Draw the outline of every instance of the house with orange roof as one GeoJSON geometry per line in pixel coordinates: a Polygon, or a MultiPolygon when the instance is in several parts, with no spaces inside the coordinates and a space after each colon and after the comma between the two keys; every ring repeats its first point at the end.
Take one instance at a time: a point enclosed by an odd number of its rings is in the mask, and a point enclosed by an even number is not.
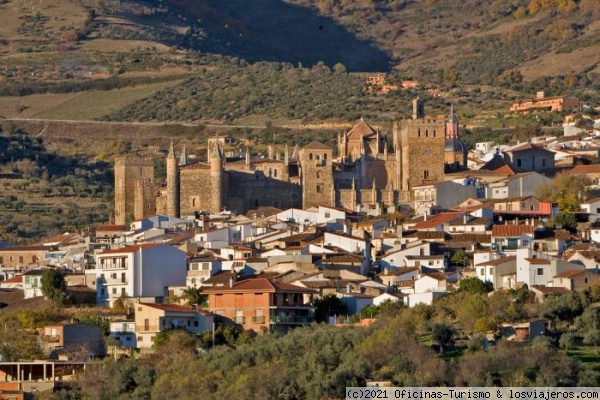
{"type": "Polygon", "coordinates": [[[13,246],[0,249],[0,268],[7,269],[23,268],[30,265],[37,265],[45,258],[45,254],[55,249],[55,248],[51,246],[35,245],[30,246],[13,246]]]}
{"type": "Polygon", "coordinates": [[[492,228],[492,248],[502,252],[508,252],[515,251],[520,248],[529,246],[534,237],[535,226],[529,225],[503,224],[495,224],[492,228]]]}
{"type": "Polygon", "coordinates": [[[459,212],[444,212],[430,217],[426,215],[423,221],[418,222],[411,228],[419,231],[449,231],[450,222],[460,219],[464,217],[465,213],[459,212]]]}
{"type": "Polygon", "coordinates": [[[531,112],[541,111],[560,112],[567,111],[578,107],[580,103],[577,97],[565,95],[561,96],[546,97],[543,91],[536,93],[536,97],[529,99],[519,101],[511,105],[510,112],[513,113],[529,114],[531,112]]]}
{"type": "Polygon", "coordinates": [[[596,188],[600,187],[600,164],[593,164],[589,165],[578,165],[574,167],[566,173],[573,175],[584,175],[588,177],[592,182],[591,188],[596,188]]]}
{"type": "Polygon", "coordinates": [[[552,282],[548,285],[555,287],[563,287],[571,291],[581,292],[590,287],[600,284],[600,271],[597,269],[575,269],[571,270],[566,270],[558,274],[552,278],[552,282]]]}
{"type": "Polygon", "coordinates": [[[118,298],[123,297],[130,299],[140,299],[153,302],[162,298],[167,295],[166,288],[170,286],[184,286],[186,282],[186,274],[187,268],[186,253],[168,244],[153,243],[149,244],[132,245],[103,251],[95,255],[95,266],[97,303],[102,306],[112,306],[118,298]]]}
{"type": "Polygon", "coordinates": [[[389,287],[395,287],[399,284],[403,282],[413,282],[419,277],[420,273],[420,269],[417,267],[403,267],[394,269],[385,268],[383,272],[377,275],[377,279],[381,281],[385,285],[389,287]]]}
{"type": "Polygon", "coordinates": [[[193,334],[198,334],[213,329],[213,324],[215,321],[215,316],[208,312],[200,310],[194,307],[171,304],[167,304],[145,303],[141,302],[134,305],[135,317],[135,331],[137,347],[142,348],[151,348],[154,342],[155,336],[161,332],[173,329],[183,329],[193,334]]]}
{"type": "Polygon", "coordinates": [[[516,289],[516,256],[509,256],[507,257],[497,258],[482,262],[475,265],[475,276],[482,281],[488,281],[492,283],[495,290],[502,289],[516,289]]]}
{"type": "Polygon", "coordinates": [[[217,315],[219,320],[224,323],[232,323],[241,325],[244,329],[259,332],[267,331],[271,332],[286,333],[290,330],[297,327],[311,324],[314,319],[314,308],[312,304],[312,298],[317,292],[313,290],[264,278],[257,278],[235,282],[231,285],[207,289],[203,292],[208,295],[208,310],[217,315]]]}

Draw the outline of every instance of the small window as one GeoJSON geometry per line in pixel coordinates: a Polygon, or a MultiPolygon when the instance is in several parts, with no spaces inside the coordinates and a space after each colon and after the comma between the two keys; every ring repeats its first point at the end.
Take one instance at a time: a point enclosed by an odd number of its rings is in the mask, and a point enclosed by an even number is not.
{"type": "Polygon", "coordinates": [[[543,268],[537,268],[537,275],[543,275],[543,268]]]}
{"type": "Polygon", "coordinates": [[[545,167],[546,165],[546,159],[542,159],[542,166],[545,167]]]}
{"type": "Polygon", "coordinates": [[[311,152],[309,155],[309,160],[312,160],[313,159],[313,155],[311,152]]]}
{"type": "Polygon", "coordinates": [[[522,166],[521,159],[517,159],[517,167],[521,167],[522,166]]]}
{"type": "Polygon", "coordinates": [[[423,173],[423,179],[427,180],[428,178],[429,180],[429,172],[428,170],[424,170],[423,173]]]}
{"type": "Polygon", "coordinates": [[[138,342],[142,342],[143,341],[143,337],[142,336],[138,336],[137,339],[138,342]]]}

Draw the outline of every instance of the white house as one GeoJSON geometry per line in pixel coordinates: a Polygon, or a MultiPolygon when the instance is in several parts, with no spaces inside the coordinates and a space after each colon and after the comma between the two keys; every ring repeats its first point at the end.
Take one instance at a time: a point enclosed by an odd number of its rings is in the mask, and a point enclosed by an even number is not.
{"type": "Polygon", "coordinates": [[[96,276],[97,304],[104,306],[111,306],[120,297],[155,300],[166,295],[166,286],[184,286],[186,282],[186,272],[187,268],[186,253],[167,244],[143,244],[108,250],[96,255],[96,266],[95,270],[96,276]]]}
{"type": "Polygon", "coordinates": [[[546,285],[553,280],[553,277],[560,274],[565,271],[570,270],[584,270],[585,266],[580,264],[576,264],[525,248],[517,250],[517,265],[516,278],[517,282],[527,284],[530,288],[534,285],[546,285]]]}
{"type": "Polygon", "coordinates": [[[111,322],[109,326],[110,336],[115,338],[119,340],[120,346],[128,348],[137,348],[137,339],[135,329],[135,321],[120,321],[118,322],[111,322]]]}
{"type": "Polygon", "coordinates": [[[407,266],[406,256],[427,256],[431,255],[431,244],[427,242],[418,242],[408,244],[410,245],[403,246],[398,250],[394,250],[384,255],[381,260],[385,266],[399,267],[407,266]]]}
{"type": "Polygon", "coordinates": [[[439,291],[443,292],[447,291],[447,278],[445,274],[441,272],[432,272],[434,273],[426,274],[422,275],[419,279],[416,280],[414,285],[415,293],[419,293],[434,292],[439,291]]]}

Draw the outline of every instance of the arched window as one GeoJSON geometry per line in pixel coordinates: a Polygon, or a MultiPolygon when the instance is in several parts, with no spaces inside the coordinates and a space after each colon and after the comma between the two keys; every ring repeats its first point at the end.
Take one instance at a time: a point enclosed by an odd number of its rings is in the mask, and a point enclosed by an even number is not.
{"type": "Polygon", "coordinates": [[[309,155],[309,159],[312,160],[313,159],[313,155],[311,152],[309,155]]]}
{"type": "Polygon", "coordinates": [[[316,160],[320,160],[320,155],[318,154],[316,154],[315,158],[316,156],[316,160]]]}
{"type": "Polygon", "coordinates": [[[428,130],[426,130],[425,133],[425,137],[428,137],[428,130]]]}
{"type": "Polygon", "coordinates": [[[321,179],[322,177],[322,171],[317,171],[316,177],[318,178],[316,179],[321,179]]]}
{"type": "Polygon", "coordinates": [[[323,156],[323,159],[326,160],[327,160],[327,156],[326,152],[323,156]]]}
{"type": "Polygon", "coordinates": [[[436,130],[433,130],[433,136],[435,139],[436,135],[436,130]]]}
{"type": "Polygon", "coordinates": [[[418,131],[418,137],[421,137],[421,132],[419,128],[418,131]]]}
{"type": "Polygon", "coordinates": [[[276,177],[277,177],[278,173],[278,171],[279,170],[275,169],[273,171],[273,176],[276,177]]]}

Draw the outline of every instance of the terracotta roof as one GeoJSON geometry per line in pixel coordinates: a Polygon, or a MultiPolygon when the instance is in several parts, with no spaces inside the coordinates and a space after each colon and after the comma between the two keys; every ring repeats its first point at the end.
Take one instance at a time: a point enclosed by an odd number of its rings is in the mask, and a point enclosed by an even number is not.
{"type": "Polygon", "coordinates": [[[530,264],[541,265],[546,265],[550,264],[550,260],[545,259],[541,258],[526,258],[524,259],[530,263],[530,264]]]}
{"type": "Polygon", "coordinates": [[[553,152],[546,149],[542,146],[528,142],[513,147],[507,150],[507,152],[517,152],[521,151],[532,150],[541,151],[549,153],[553,153],[553,152]]]}
{"type": "Polygon", "coordinates": [[[4,248],[0,249],[0,252],[7,252],[26,251],[49,251],[52,249],[48,246],[43,246],[37,245],[35,246],[16,246],[4,248]]]}
{"type": "Polygon", "coordinates": [[[312,291],[299,286],[274,281],[264,278],[256,278],[254,279],[248,279],[234,283],[232,287],[218,287],[206,289],[205,292],[238,291],[252,291],[281,292],[289,292],[312,293],[312,291]]]}
{"type": "Polygon", "coordinates": [[[571,292],[570,290],[563,287],[552,287],[541,285],[532,285],[532,289],[535,289],[539,291],[544,294],[551,294],[558,295],[567,294],[571,292]]]}
{"type": "Polygon", "coordinates": [[[360,263],[363,261],[363,257],[358,255],[350,254],[326,254],[326,258],[322,259],[322,263],[326,264],[333,263],[356,263],[356,262],[360,263]]]}
{"type": "Polygon", "coordinates": [[[478,217],[480,218],[475,218],[469,221],[465,224],[463,220],[461,219],[457,219],[453,221],[449,222],[451,226],[459,226],[464,225],[468,226],[477,225],[485,225],[489,223],[489,218],[483,217],[478,217]]]}
{"type": "Polygon", "coordinates": [[[66,233],[56,235],[46,239],[45,239],[39,242],[42,243],[55,243],[53,242],[63,243],[79,235],[78,233],[70,233],[66,232],[66,233]]]}
{"type": "Polygon", "coordinates": [[[257,218],[268,217],[279,213],[283,210],[273,207],[269,206],[263,206],[255,209],[250,209],[245,215],[249,218],[254,218],[255,215],[257,218]]]}
{"type": "Polygon", "coordinates": [[[442,281],[447,279],[447,277],[444,273],[440,272],[432,272],[428,274],[423,275],[426,276],[428,276],[435,279],[439,281],[442,281]]]}
{"type": "Polygon", "coordinates": [[[328,146],[321,143],[317,141],[314,141],[307,145],[308,146],[303,147],[303,149],[307,149],[312,150],[312,149],[317,150],[332,150],[331,147],[328,146]]]}
{"type": "Polygon", "coordinates": [[[188,306],[184,306],[172,304],[166,304],[146,303],[139,303],[139,304],[153,308],[169,312],[196,312],[204,314],[208,314],[201,310],[196,310],[195,308],[188,306]]]}
{"type": "Polygon", "coordinates": [[[99,255],[110,254],[133,253],[138,251],[141,249],[145,249],[161,245],[161,243],[150,243],[146,244],[134,245],[127,246],[120,248],[106,250],[103,252],[99,255]]]}
{"type": "Polygon", "coordinates": [[[479,263],[475,266],[493,266],[497,265],[502,264],[516,260],[516,256],[508,256],[510,257],[506,257],[490,260],[485,262],[479,263]]]}
{"type": "Polygon", "coordinates": [[[492,171],[496,173],[510,175],[515,175],[516,171],[502,156],[496,153],[493,158],[486,162],[479,170],[487,170],[492,171]]]}
{"type": "Polygon", "coordinates": [[[499,237],[497,236],[504,237],[516,237],[520,236],[525,233],[534,233],[534,227],[530,225],[510,225],[506,224],[502,225],[495,224],[492,228],[492,236],[499,237]]]}
{"type": "Polygon", "coordinates": [[[22,283],[23,281],[23,277],[20,275],[3,281],[0,281],[0,284],[7,283],[22,283]]]}
{"type": "Polygon", "coordinates": [[[600,164],[594,164],[590,165],[578,165],[574,167],[567,173],[571,174],[581,174],[596,173],[600,173],[600,164]]]}
{"type": "Polygon", "coordinates": [[[450,235],[450,239],[445,241],[445,243],[491,243],[491,235],[487,234],[469,233],[454,233],[450,235]]]}
{"type": "Polygon", "coordinates": [[[434,216],[428,217],[427,220],[424,220],[414,225],[413,228],[417,230],[422,229],[426,229],[433,228],[437,226],[451,221],[461,216],[463,214],[460,212],[444,212],[446,213],[441,213],[434,216]]]}
{"type": "Polygon", "coordinates": [[[417,271],[420,269],[417,267],[401,267],[403,268],[398,268],[394,270],[390,271],[386,274],[385,272],[377,275],[381,276],[396,276],[401,275],[415,271],[417,271]]]}
{"type": "Polygon", "coordinates": [[[126,225],[99,225],[96,229],[97,233],[99,231],[123,231],[126,229],[126,225]]]}
{"type": "Polygon", "coordinates": [[[357,135],[361,137],[367,136],[371,136],[376,134],[376,131],[361,118],[361,120],[348,132],[346,136],[349,137],[355,135],[357,135]]]}
{"type": "Polygon", "coordinates": [[[586,272],[586,270],[566,270],[561,273],[554,276],[554,278],[570,278],[572,277],[586,272]]]}

